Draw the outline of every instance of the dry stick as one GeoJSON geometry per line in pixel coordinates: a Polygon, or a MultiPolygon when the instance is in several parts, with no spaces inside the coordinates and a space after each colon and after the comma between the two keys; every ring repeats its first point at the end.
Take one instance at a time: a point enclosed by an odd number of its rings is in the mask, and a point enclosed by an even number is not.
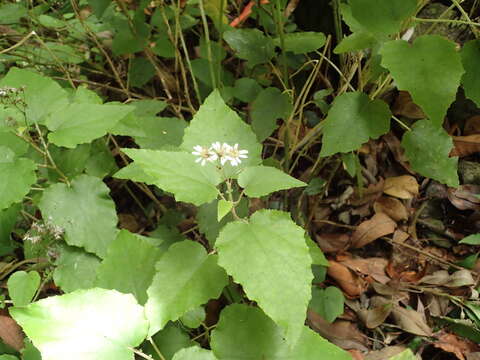
{"type": "Polygon", "coordinates": [[[37,34],[35,31],[32,31],[28,34],[18,42],[12,46],[3,50],[0,51],[0,55],[3,54],[7,53],[12,50],[13,50],[22,45],[31,37],[37,34]]]}

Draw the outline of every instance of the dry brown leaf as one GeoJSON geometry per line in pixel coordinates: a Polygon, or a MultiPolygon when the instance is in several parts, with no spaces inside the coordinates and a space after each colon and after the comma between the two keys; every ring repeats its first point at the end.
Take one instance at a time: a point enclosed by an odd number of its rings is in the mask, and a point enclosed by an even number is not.
{"type": "Polygon", "coordinates": [[[433,343],[434,347],[439,348],[446,352],[452,353],[460,360],[465,360],[465,355],[479,350],[477,345],[466,339],[460,338],[453,334],[445,333],[439,336],[437,341],[433,343]]]}
{"type": "Polygon", "coordinates": [[[356,188],[354,194],[350,200],[350,204],[354,206],[359,206],[371,203],[381,196],[384,189],[384,181],[382,178],[378,183],[374,184],[370,184],[367,188],[364,188],[360,191],[356,188]]]}
{"type": "Polygon", "coordinates": [[[366,327],[372,329],[377,327],[384,323],[388,316],[390,315],[392,307],[388,303],[383,305],[377,306],[370,309],[363,309],[358,312],[357,313],[360,319],[362,320],[366,327]]]}
{"type": "Polygon", "coordinates": [[[370,258],[355,258],[357,259],[348,258],[341,261],[341,264],[346,265],[350,269],[365,276],[369,276],[375,280],[379,283],[384,284],[389,283],[390,279],[386,274],[385,269],[388,264],[388,260],[384,258],[376,257],[370,258]]]}
{"type": "Polygon", "coordinates": [[[350,243],[350,235],[343,233],[317,233],[315,236],[316,241],[319,245],[322,251],[326,253],[343,251],[347,249],[350,243]]]}
{"type": "Polygon", "coordinates": [[[392,153],[396,161],[407,171],[411,174],[414,174],[406,157],[404,153],[405,152],[400,141],[392,132],[388,132],[390,133],[385,134],[382,138],[385,142],[392,153]]]}
{"type": "Polygon", "coordinates": [[[22,331],[20,327],[11,317],[4,315],[0,315],[0,338],[4,343],[18,351],[24,347],[24,336],[22,331]]]}
{"type": "Polygon", "coordinates": [[[330,260],[329,262],[329,266],[327,270],[328,275],[334,279],[346,294],[351,297],[356,297],[363,293],[366,289],[366,282],[347,268],[346,266],[336,261],[330,260]]]}
{"type": "Polygon", "coordinates": [[[419,191],[419,186],[417,181],[414,176],[408,175],[401,175],[403,176],[392,177],[385,179],[384,193],[402,199],[411,199],[418,195],[419,191]]]}
{"type": "Polygon", "coordinates": [[[476,196],[480,195],[480,185],[462,185],[457,188],[448,188],[448,198],[455,207],[460,210],[480,210],[480,198],[476,196]]]}
{"type": "Polygon", "coordinates": [[[322,336],[331,342],[340,347],[347,350],[352,349],[363,351],[367,351],[367,338],[364,334],[360,332],[354,324],[348,321],[338,320],[331,324],[326,321],[312,310],[308,310],[307,317],[308,322],[311,327],[322,336]]]}
{"type": "Polygon", "coordinates": [[[407,309],[401,307],[397,305],[392,310],[392,315],[396,323],[399,327],[405,331],[416,335],[423,336],[432,336],[432,330],[427,324],[423,315],[415,310],[407,309]]]}
{"type": "Polygon", "coordinates": [[[480,134],[473,134],[475,135],[461,136],[453,136],[453,140],[454,148],[450,151],[450,156],[454,156],[463,157],[476,153],[480,151],[480,134]]]}
{"type": "Polygon", "coordinates": [[[386,215],[382,213],[377,213],[369,220],[364,221],[359,225],[355,231],[352,236],[352,246],[356,248],[362,247],[370,243],[383,236],[390,234],[394,232],[396,228],[396,224],[391,218],[386,215]]]}
{"type": "Polygon", "coordinates": [[[408,348],[405,346],[400,345],[396,345],[394,346],[389,346],[384,348],[380,350],[374,351],[369,352],[365,358],[365,360],[382,360],[389,359],[394,356],[399,354],[408,348]]]}
{"type": "Polygon", "coordinates": [[[426,118],[426,117],[422,110],[419,106],[414,103],[409,93],[405,91],[400,91],[398,95],[395,100],[392,110],[393,114],[399,116],[403,116],[412,119],[422,119],[426,118]]]}
{"type": "Polygon", "coordinates": [[[408,212],[406,208],[403,203],[399,200],[395,198],[382,196],[375,201],[373,207],[376,213],[384,213],[394,220],[398,222],[399,221],[403,221],[408,219],[408,212]]]}

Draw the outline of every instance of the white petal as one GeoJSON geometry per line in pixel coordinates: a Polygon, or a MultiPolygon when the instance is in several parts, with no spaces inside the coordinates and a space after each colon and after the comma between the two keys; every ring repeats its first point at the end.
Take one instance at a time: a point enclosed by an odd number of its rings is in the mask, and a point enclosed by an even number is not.
{"type": "Polygon", "coordinates": [[[240,149],[239,154],[248,154],[248,150],[241,150],[240,149]]]}
{"type": "Polygon", "coordinates": [[[201,166],[204,166],[206,163],[206,159],[201,159],[201,166]]]}
{"type": "Polygon", "coordinates": [[[202,158],[197,158],[195,161],[195,163],[200,163],[198,162],[202,161],[202,158]]]}
{"type": "Polygon", "coordinates": [[[193,147],[194,149],[195,150],[199,152],[203,151],[203,147],[199,145],[197,145],[193,147]]]}

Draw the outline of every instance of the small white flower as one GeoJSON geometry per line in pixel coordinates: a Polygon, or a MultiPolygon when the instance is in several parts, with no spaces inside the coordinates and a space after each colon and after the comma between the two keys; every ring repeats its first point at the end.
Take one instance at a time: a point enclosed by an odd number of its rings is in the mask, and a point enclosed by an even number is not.
{"type": "Polygon", "coordinates": [[[220,144],[220,142],[214,142],[211,147],[218,157],[222,166],[228,161],[227,155],[231,148],[231,146],[226,143],[220,144]]]}
{"type": "Polygon", "coordinates": [[[248,150],[239,150],[238,148],[238,144],[233,145],[235,146],[230,146],[225,157],[230,163],[232,166],[236,166],[240,164],[241,162],[241,158],[247,158],[248,150]]]}
{"type": "Polygon", "coordinates": [[[198,158],[194,162],[199,163],[203,166],[205,165],[207,161],[210,162],[217,160],[218,156],[215,152],[211,151],[211,149],[197,145],[193,147],[195,151],[192,152],[192,154],[198,156],[198,158]]]}

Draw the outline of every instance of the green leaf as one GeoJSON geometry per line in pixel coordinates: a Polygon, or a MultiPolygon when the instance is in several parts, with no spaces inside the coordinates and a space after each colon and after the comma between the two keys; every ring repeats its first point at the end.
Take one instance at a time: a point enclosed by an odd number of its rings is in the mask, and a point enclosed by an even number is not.
{"type": "Polygon", "coordinates": [[[305,240],[309,249],[309,252],[312,259],[312,265],[320,265],[325,267],[329,267],[329,263],[319,246],[306,234],[305,236],[305,240]]]}
{"type": "Polygon", "coordinates": [[[36,165],[32,160],[21,158],[13,158],[13,155],[11,159],[4,161],[0,158],[0,210],[10,207],[13,203],[21,201],[24,197],[30,191],[30,187],[36,182],[36,174],[35,176],[36,165]]]}
{"type": "Polygon", "coordinates": [[[134,162],[121,169],[112,176],[119,179],[131,180],[137,182],[143,182],[147,184],[152,185],[156,183],[156,177],[148,174],[145,172],[142,166],[135,162],[134,162]]]}
{"type": "Polygon", "coordinates": [[[257,29],[234,29],[224,32],[223,36],[228,45],[237,52],[237,56],[242,59],[247,60],[247,67],[253,67],[258,64],[268,63],[275,55],[273,40],[266,36],[260,31],[257,29]]]}
{"type": "Polygon", "coordinates": [[[324,190],[326,184],[327,184],[325,180],[319,177],[315,178],[313,178],[305,189],[304,191],[305,193],[306,194],[311,196],[316,195],[320,193],[324,190]]]}
{"type": "Polygon", "coordinates": [[[248,103],[254,100],[260,92],[262,88],[255,79],[248,78],[238,78],[235,82],[233,93],[236,98],[243,102],[248,103]]]}
{"type": "Polygon", "coordinates": [[[81,289],[93,288],[96,278],[96,270],[100,263],[100,259],[96,256],[86,252],[79,248],[65,245],[60,248],[58,257],[55,262],[56,266],[53,275],[54,282],[58,286],[66,293],[81,289]]]}
{"type": "Polygon", "coordinates": [[[9,354],[5,355],[0,355],[0,360],[18,360],[18,358],[17,357],[13,355],[8,355],[9,354]]]}
{"type": "Polygon", "coordinates": [[[174,152],[151,150],[127,149],[122,149],[147,175],[152,180],[154,180],[153,184],[166,191],[173,193],[177,201],[191,202],[197,206],[212,201],[217,197],[218,191],[216,187],[221,181],[220,177],[214,166],[210,164],[203,166],[195,162],[194,155],[184,152],[174,152]]]}
{"type": "Polygon", "coordinates": [[[11,24],[18,24],[20,19],[24,17],[28,17],[28,10],[24,5],[15,3],[5,3],[0,6],[0,23],[4,25],[11,24]]]}
{"type": "Polygon", "coordinates": [[[389,70],[399,89],[408,91],[411,95],[414,102],[421,106],[427,116],[438,126],[443,123],[443,119],[449,106],[454,100],[463,72],[464,72],[459,54],[455,49],[455,43],[437,35],[426,35],[416,38],[412,45],[403,40],[390,41],[384,44],[380,52],[382,56],[382,66],[389,70]]]}
{"type": "Polygon", "coordinates": [[[227,307],[221,312],[219,321],[212,333],[211,344],[212,350],[219,360],[234,360],[238,359],[249,360],[278,359],[306,359],[351,360],[351,355],[340,348],[330,343],[308,328],[302,325],[301,332],[298,342],[293,348],[289,348],[283,337],[280,328],[258,308],[252,307],[242,304],[234,304],[227,307]]]}
{"type": "MultiPolygon", "coordinates": [[[[90,144],[82,144],[71,149],[60,147],[53,145],[49,145],[49,151],[56,165],[67,178],[72,178],[83,173],[87,162],[90,156],[91,146],[90,144]]],[[[49,168],[49,178],[53,181],[59,181],[60,176],[57,171],[49,168]]]]}
{"type": "Polygon", "coordinates": [[[158,330],[162,329],[169,320],[176,320],[188,311],[207,302],[210,298],[217,298],[227,283],[228,279],[223,269],[217,265],[217,255],[208,255],[201,245],[192,241],[184,241],[173,244],[157,263],[156,268],[157,272],[148,291],[148,300],[145,306],[146,315],[150,322],[149,336],[155,334],[158,330]]]}
{"type": "Polygon", "coordinates": [[[316,287],[313,287],[312,292],[312,298],[309,307],[329,323],[332,323],[339,315],[343,314],[344,310],[344,298],[343,294],[336,286],[330,286],[324,289],[320,289],[316,287]]]}
{"type": "Polygon", "coordinates": [[[65,184],[59,183],[52,185],[45,190],[39,204],[40,209],[44,218],[51,218],[51,222],[65,230],[65,240],[69,245],[83,247],[87,251],[95,254],[102,258],[106,255],[108,244],[115,239],[117,232],[116,225],[118,221],[114,203],[110,197],[108,187],[98,178],[85,175],[81,175],[73,180],[70,187],[65,184]]]}
{"type": "MultiPolygon", "coordinates": [[[[290,51],[296,54],[302,54],[314,51],[320,48],[325,44],[326,38],[324,34],[320,32],[297,32],[293,33],[288,33],[284,35],[284,44],[283,51],[290,51]]],[[[275,40],[275,45],[281,47],[281,42],[280,37],[275,40]]]]}
{"type": "Polygon", "coordinates": [[[3,210],[0,210],[0,256],[5,255],[14,250],[14,245],[11,239],[11,232],[13,231],[14,227],[17,222],[17,218],[22,208],[21,204],[15,204],[3,210]]]}
{"type": "Polygon", "coordinates": [[[249,167],[243,170],[238,177],[238,183],[245,190],[245,194],[251,197],[259,197],[264,196],[276,191],[299,187],[307,186],[307,184],[290,176],[282,171],[273,167],[258,165],[260,166],[249,167]]]}
{"type": "Polygon", "coordinates": [[[64,107],[68,102],[67,92],[57,83],[53,80],[30,70],[16,68],[12,68],[0,81],[0,87],[13,87],[18,88],[25,86],[23,97],[27,106],[26,109],[26,114],[29,124],[36,122],[41,123],[47,115],[64,107]]]}
{"type": "Polygon", "coordinates": [[[416,0],[391,0],[387,1],[379,0],[349,0],[352,15],[359,23],[371,32],[377,34],[388,35],[396,33],[400,31],[402,22],[415,13],[417,4],[416,0]]]}
{"type": "Polygon", "coordinates": [[[40,284],[41,279],[39,274],[35,271],[26,272],[24,271],[15,271],[9,278],[7,283],[9,295],[15,307],[22,307],[28,305],[33,298],[40,284]]]}
{"type": "Polygon", "coordinates": [[[186,326],[193,329],[198,328],[205,320],[206,316],[206,312],[204,308],[205,307],[200,306],[196,308],[191,310],[190,310],[183,315],[180,319],[181,322],[186,326]]]}
{"type": "Polygon", "coordinates": [[[399,354],[396,355],[388,359],[391,360],[416,360],[418,359],[413,353],[411,349],[407,349],[405,350],[399,354]]]}
{"type": "Polygon", "coordinates": [[[103,104],[103,100],[101,98],[96,92],[89,89],[85,86],[79,86],[76,90],[72,100],[72,102],[77,103],[101,104],[103,104]]]}
{"type": "Polygon", "coordinates": [[[111,47],[113,52],[116,56],[128,54],[133,54],[143,50],[147,44],[147,38],[140,35],[133,34],[126,21],[124,25],[120,25],[120,29],[115,36],[112,42],[112,46],[111,47]]]}
{"type": "Polygon", "coordinates": [[[136,57],[131,60],[128,77],[131,86],[136,87],[141,87],[147,83],[155,74],[155,70],[151,62],[147,59],[143,57],[136,57]]]}
{"type": "Polygon", "coordinates": [[[141,305],[145,304],[147,300],[147,290],[151,283],[155,273],[155,264],[163,253],[160,250],[144,240],[125,230],[121,230],[114,241],[109,244],[106,256],[97,270],[97,286],[108,289],[114,289],[124,293],[129,293],[133,294],[141,305]]]}
{"type": "MultiPolygon", "coordinates": [[[[21,156],[25,154],[28,150],[29,146],[27,142],[21,139],[16,135],[12,132],[6,130],[4,131],[0,126],[0,142],[1,146],[4,146],[8,148],[13,151],[16,156],[21,156]]],[[[4,115],[0,113],[0,118],[4,115]]]]}
{"type": "Polygon", "coordinates": [[[374,36],[367,32],[355,32],[348,36],[343,38],[339,44],[335,47],[334,52],[336,54],[340,54],[348,52],[357,51],[362,50],[368,48],[372,48],[377,42],[374,36]]]}
{"type": "Polygon", "coordinates": [[[231,201],[227,201],[222,199],[218,201],[217,212],[217,219],[219,223],[228,213],[229,213],[233,206],[233,204],[231,201]]]}
{"type": "Polygon", "coordinates": [[[320,156],[327,156],[332,155],[338,152],[349,152],[357,149],[371,138],[375,139],[389,131],[391,113],[386,103],[381,100],[370,100],[366,94],[361,92],[349,92],[336,97],[324,123],[323,132],[323,143],[320,156]]]}
{"type": "MultiPolygon", "coordinates": [[[[169,322],[165,328],[155,334],[152,339],[157,347],[161,352],[165,360],[171,360],[176,352],[184,348],[192,346],[197,343],[190,340],[189,335],[175,323],[169,322]]],[[[161,360],[152,345],[148,342],[144,347],[144,352],[150,355],[157,360],[161,360]]]]}
{"type": "Polygon", "coordinates": [[[458,242],[461,244],[476,245],[480,245],[480,234],[473,234],[466,237],[465,237],[460,241],[458,242]]]}
{"type": "Polygon", "coordinates": [[[477,107],[480,107],[480,68],[478,65],[478,60],[480,57],[480,40],[472,40],[466,43],[465,43],[462,49],[461,54],[463,66],[465,69],[465,73],[462,78],[462,84],[465,91],[465,95],[476,103],[477,107]]]}
{"type": "Polygon", "coordinates": [[[238,167],[232,167],[228,163],[223,167],[227,176],[234,174],[237,170],[250,165],[258,165],[261,161],[261,152],[262,148],[249,125],[242,121],[238,115],[226,105],[218,90],[214,90],[208,97],[193,118],[185,132],[183,140],[182,147],[185,151],[192,152],[195,145],[208,146],[217,141],[221,143],[225,142],[231,145],[238,143],[240,149],[244,149],[248,150],[248,158],[243,161],[238,167]]]}
{"type": "Polygon", "coordinates": [[[72,148],[79,144],[87,143],[106,134],[112,128],[126,115],[134,110],[132,107],[122,105],[71,103],[57,112],[53,113],[47,118],[46,125],[53,132],[48,135],[48,139],[53,143],[57,145],[72,148]]]}
{"type": "Polygon", "coordinates": [[[92,9],[95,15],[98,19],[101,19],[105,11],[112,2],[112,0],[88,0],[89,5],[92,9]]]}
{"type": "Polygon", "coordinates": [[[95,176],[103,179],[105,176],[110,175],[115,172],[118,168],[114,158],[104,139],[97,139],[91,143],[90,155],[85,165],[85,170],[88,175],[95,176]]]}
{"type": "Polygon", "coordinates": [[[417,171],[422,175],[433,179],[453,187],[459,186],[457,170],[458,157],[448,157],[453,145],[452,139],[442,127],[437,126],[428,120],[420,120],[415,123],[411,131],[405,133],[402,140],[402,145],[405,150],[405,154],[408,159],[413,170],[417,171]]]}
{"type": "Polygon", "coordinates": [[[182,349],[175,354],[172,360],[215,360],[217,359],[212,352],[212,351],[201,348],[197,346],[193,346],[193,347],[182,349]]]}
{"type": "Polygon", "coordinates": [[[22,308],[15,307],[10,309],[10,313],[41,353],[44,360],[96,360],[101,359],[134,360],[134,353],[129,349],[139,345],[147,335],[148,323],[144,317],[144,308],[137,304],[133,296],[129,294],[122,294],[116,291],[100,289],[80,290],[64,295],[49,297],[22,308]]]}
{"type": "Polygon", "coordinates": [[[251,112],[252,122],[252,127],[256,134],[258,139],[260,142],[266,139],[277,127],[277,118],[286,119],[290,114],[292,110],[292,105],[289,97],[286,93],[282,93],[278,88],[270,87],[261,91],[252,104],[251,112]]]}
{"type": "Polygon", "coordinates": [[[187,123],[183,120],[171,117],[144,117],[139,118],[139,122],[145,134],[140,136],[134,136],[135,142],[143,149],[169,149],[178,147],[181,145],[187,123]]]}
{"type": "Polygon", "coordinates": [[[256,301],[259,305],[285,332],[289,343],[294,344],[299,338],[305,319],[307,306],[311,296],[311,290],[310,285],[313,278],[311,267],[312,261],[304,237],[304,230],[298,226],[290,219],[289,214],[273,210],[261,210],[254,213],[248,222],[238,221],[227,224],[221,231],[216,243],[219,256],[219,263],[235,280],[243,286],[245,292],[250,299],[256,301]],[[270,270],[265,272],[265,266],[270,270]]]}

